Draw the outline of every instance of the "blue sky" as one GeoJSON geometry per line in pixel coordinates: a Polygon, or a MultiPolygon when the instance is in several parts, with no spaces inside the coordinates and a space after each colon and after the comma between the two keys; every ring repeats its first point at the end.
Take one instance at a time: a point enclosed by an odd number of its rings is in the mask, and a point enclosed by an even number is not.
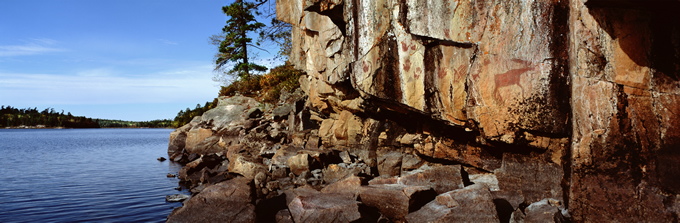
{"type": "MultiPolygon", "coordinates": [[[[211,0],[188,1],[166,0],[123,0],[105,1],[83,0],[1,0],[0,5],[0,105],[9,105],[20,108],[36,107],[40,110],[50,107],[70,112],[74,115],[98,118],[140,121],[158,119],[172,119],[180,110],[210,101],[218,95],[219,83],[213,81],[213,56],[216,50],[208,41],[209,36],[220,33],[227,18],[221,11],[221,7],[232,2],[211,0]]],[[[261,51],[258,56],[264,60],[274,56],[261,51]]],[[[271,49],[274,54],[279,50],[271,49]]]]}

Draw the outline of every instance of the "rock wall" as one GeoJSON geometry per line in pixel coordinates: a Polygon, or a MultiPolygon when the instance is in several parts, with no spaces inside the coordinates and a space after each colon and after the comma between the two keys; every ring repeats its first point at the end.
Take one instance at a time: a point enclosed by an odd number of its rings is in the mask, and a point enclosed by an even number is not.
{"type": "MultiPolygon", "coordinates": [[[[606,221],[628,219],[632,221],[677,221],[679,208],[680,150],[679,108],[680,42],[679,1],[618,1],[596,0],[542,1],[502,1],[382,0],[310,1],[278,0],[279,19],[295,25],[294,39],[297,49],[294,60],[299,68],[308,70],[311,97],[327,93],[318,100],[332,103],[335,95],[331,89],[338,85],[351,85],[369,107],[393,111],[410,119],[405,123],[395,120],[399,125],[410,126],[428,143],[413,145],[417,155],[453,161],[495,173],[501,189],[543,186],[532,195],[522,194],[529,203],[548,197],[566,201],[577,221],[606,221]],[[329,18],[324,26],[345,30],[333,39],[309,25],[309,21],[321,21],[317,17],[329,18]],[[528,172],[560,175],[559,179],[527,179],[528,172]],[[443,125],[445,129],[429,130],[428,121],[443,125]]],[[[325,103],[316,103],[315,109],[322,109],[325,103]]]]}
{"type": "Polygon", "coordinates": [[[651,2],[629,1],[625,4],[609,1],[595,1],[571,0],[571,5],[569,58],[571,62],[572,103],[572,184],[569,195],[570,212],[576,219],[584,221],[631,221],[670,222],[677,221],[680,208],[680,131],[680,87],[680,19],[676,16],[680,8],[680,1],[651,2]]]}
{"type": "MultiPolygon", "coordinates": [[[[240,183],[253,189],[250,213],[260,221],[295,222],[342,221],[447,222],[456,221],[541,222],[680,221],[680,16],[680,1],[532,0],[501,1],[497,0],[450,1],[444,0],[277,0],[277,18],[293,25],[292,63],[307,74],[300,78],[301,91],[283,95],[278,105],[263,105],[244,97],[221,98],[218,107],[171,134],[168,153],[173,161],[190,162],[178,175],[195,194],[227,181],[240,183]]],[[[189,220],[190,206],[174,211],[189,220]]]]}

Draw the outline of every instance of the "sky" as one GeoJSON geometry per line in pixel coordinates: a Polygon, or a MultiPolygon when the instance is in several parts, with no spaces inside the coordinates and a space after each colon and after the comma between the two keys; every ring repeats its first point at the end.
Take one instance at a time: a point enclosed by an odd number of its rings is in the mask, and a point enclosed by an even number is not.
{"type": "MultiPolygon", "coordinates": [[[[59,112],[63,110],[74,115],[94,118],[142,121],[161,119],[173,119],[179,111],[210,101],[217,96],[220,83],[213,81],[213,57],[217,48],[207,42],[212,34],[219,34],[227,19],[220,8],[234,1],[201,0],[197,1],[159,0],[115,0],[111,1],[77,0],[1,0],[0,5],[0,105],[22,108],[37,107],[39,111],[49,107],[59,112]]],[[[260,63],[271,66],[273,55],[263,51],[258,53],[260,63]]],[[[274,54],[279,49],[270,49],[274,54]]]]}

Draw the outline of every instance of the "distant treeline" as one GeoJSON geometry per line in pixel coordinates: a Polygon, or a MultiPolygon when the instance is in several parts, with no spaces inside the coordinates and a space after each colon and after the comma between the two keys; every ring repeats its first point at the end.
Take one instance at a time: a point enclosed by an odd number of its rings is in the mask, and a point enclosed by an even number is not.
{"type": "Polygon", "coordinates": [[[167,119],[159,120],[146,121],[140,122],[130,121],[116,120],[100,119],[95,120],[101,127],[106,128],[163,128],[172,127],[172,120],[167,119]]]}
{"type": "Polygon", "coordinates": [[[213,102],[206,102],[204,106],[197,104],[195,108],[193,109],[187,108],[184,110],[180,110],[176,117],[175,118],[172,124],[172,127],[177,128],[187,124],[188,123],[196,116],[201,116],[202,114],[210,109],[215,108],[218,102],[218,98],[214,98],[213,102]]]}
{"type": "Polygon", "coordinates": [[[30,108],[20,109],[2,105],[0,108],[0,127],[17,127],[22,126],[49,127],[81,128],[98,128],[101,126],[90,118],[82,116],[73,116],[69,111],[66,115],[63,110],[60,113],[55,111],[54,108],[47,108],[44,110],[40,111],[36,108],[30,108]]]}

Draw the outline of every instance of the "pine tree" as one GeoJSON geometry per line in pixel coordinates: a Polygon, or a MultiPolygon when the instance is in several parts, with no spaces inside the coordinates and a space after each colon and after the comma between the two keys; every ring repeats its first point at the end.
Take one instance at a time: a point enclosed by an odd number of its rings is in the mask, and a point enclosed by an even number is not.
{"type": "Polygon", "coordinates": [[[221,43],[219,47],[219,53],[215,61],[216,65],[216,70],[222,70],[225,65],[231,62],[235,63],[233,67],[228,73],[239,77],[246,80],[250,79],[252,70],[262,72],[268,69],[264,66],[249,62],[248,46],[258,48],[251,44],[252,39],[247,37],[248,32],[254,32],[266,26],[265,24],[256,21],[253,13],[258,13],[256,10],[258,5],[254,3],[249,3],[242,0],[236,0],[235,2],[222,8],[223,12],[229,17],[223,30],[225,38],[221,43]]]}

